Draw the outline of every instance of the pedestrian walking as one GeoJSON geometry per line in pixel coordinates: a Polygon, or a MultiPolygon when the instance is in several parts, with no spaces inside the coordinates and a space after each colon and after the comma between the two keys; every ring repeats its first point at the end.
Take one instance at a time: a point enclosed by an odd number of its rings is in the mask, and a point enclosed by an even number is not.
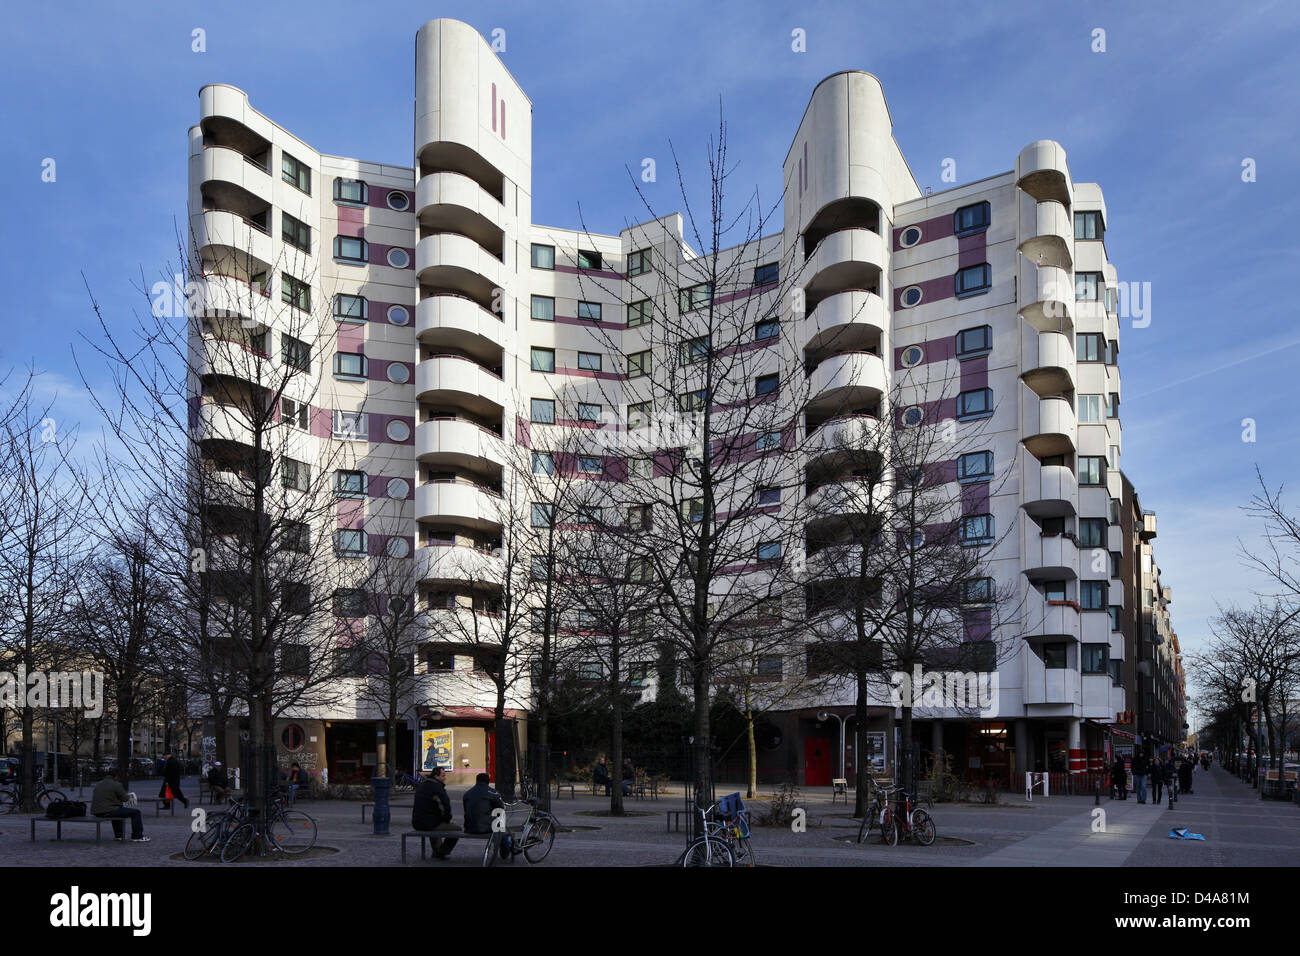
{"type": "Polygon", "coordinates": [[[1164,775],[1158,757],[1152,764],[1152,770],[1150,774],[1150,779],[1153,803],[1160,805],[1164,786],[1164,775]]]}
{"type": "Polygon", "coordinates": [[[1146,787],[1148,774],[1150,770],[1150,760],[1142,748],[1137,748],[1134,753],[1132,764],[1132,771],[1138,804],[1146,804],[1146,787]]]}
{"type": "Polygon", "coordinates": [[[1127,773],[1125,763],[1122,756],[1116,755],[1111,771],[1112,799],[1117,798],[1123,800],[1127,798],[1127,773]]]}
{"type": "Polygon", "coordinates": [[[169,749],[164,754],[163,775],[164,781],[159,793],[159,798],[165,801],[164,808],[170,808],[172,799],[180,799],[185,809],[189,808],[189,801],[183,794],[181,790],[181,765],[169,749]]]}

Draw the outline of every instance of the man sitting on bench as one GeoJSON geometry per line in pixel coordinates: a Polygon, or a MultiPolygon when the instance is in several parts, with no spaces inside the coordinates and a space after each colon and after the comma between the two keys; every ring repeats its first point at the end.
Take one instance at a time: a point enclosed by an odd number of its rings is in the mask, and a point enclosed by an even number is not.
{"type": "Polygon", "coordinates": [[[228,776],[220,761],[216,761],[208,772],[207,781],[214,803],[224,803],[233,792],[229,785],[228,776]]]}
{"type": "Polygon", "coordinates": [[[141,811],[137,808],[125,806],[128,794],[121,782],[120,774],[116,772],[100,781],[94,787],[92,796],[91,815],[98,818],[107,818],[111,820],[116,840],[122,841],[124,837],[123,819],[130,819],[132,826],[131,840],[135,843],[150,842],[150,838],[143,835],[143,823],[141,811]]]}
{"type": "Polygon", "coordinates": [[[593,772],[593,777],[594,789],[599,789],[603,787],[605,796],[609,796],[612,782],[609,773],[605,757],[601,757],[595,766],[593,772]]]}
{"type": "MultiPolygon", "coordinates": [[[[423,775],[415,791],[413,802],[412,829],[419,831],[433,831],[443,824],[452,824],[451,805],[443,779],[443,767],[434,767],[427,775],[423,775]]],[[[437,839],[430,837],[434,858],[445,860],[458,841],[458,837],[437,839]]]]}

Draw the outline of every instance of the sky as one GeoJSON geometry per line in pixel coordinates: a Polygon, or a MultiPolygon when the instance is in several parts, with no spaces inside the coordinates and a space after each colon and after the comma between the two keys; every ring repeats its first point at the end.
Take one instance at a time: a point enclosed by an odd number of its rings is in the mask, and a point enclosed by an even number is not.
{"type": "MultiPolygon", "coordinates": [[[[1239,560],[1261,529],[1240,510],[1256,489],[1256,468],[1299,509],[1300,429],[1292,387],[1300,370],[1300,322],[1290,297],[1300,266],[1300,4],[1175,2],[819,2],[497,3],[319,2],[289,4],[96,1],[10,7],[0,45],[7,78],[0,87],[0,156],[11,210],[0,270],[9,289],[24,290],[1,320],[0,371],[35,364],[61,427],[97,433],[97,419],[73,360],[74,346],[93,385],[106,380],[78,336],[97,334],[89,293],[99,301],[112,327],[125,329],[146,303],[140,291],[174,267],[185,215],[188,129],[198,118],[198,89],[213,81],[245,89],[253,106],[323,152],[410,166],[415,31],[429,18],[454,17],[506,42],[501,58],[534,102],[533,212],[539,224],[613,232],[643,217],[627,175],[649,156],[664,170],[673,144],[692,183],[705,184],[702,159],[722,105],[738,190],[778,197],[782,162],[815,83],[840,69],[867,70],[881,79],[900,146],[920,184],[940,190],[943,160],[956,160],[957,185],[1008,171],[1022,146],[1043,137],[1063,143],[1075,181],[1101,183],[1108,205],[1107,250],[1122,282],[1150,283],[1150,324],[1121,330],[1123,467],[1158,520],[1156,559],[1173,594],[1173,621],[1186,653],[1205,639],[1217,603],[1249,602],[1266,583],[1239,560]],[[806,50],[792,50],[795,29],[805,30],[806,50]]],[[[658,211],[679,209],[671,174],[647,188],[658,211]]]]}

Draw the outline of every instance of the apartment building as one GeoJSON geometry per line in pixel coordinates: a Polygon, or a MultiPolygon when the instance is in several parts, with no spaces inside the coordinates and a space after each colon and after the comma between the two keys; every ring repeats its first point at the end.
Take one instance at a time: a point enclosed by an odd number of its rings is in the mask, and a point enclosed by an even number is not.
{"type": "MultiPolygon", "coordinates": [[[[768,374],[803,383],[812,397],[798,425],[803,453],[786,490],[808,488],[799,473],[817,464],[811,436],[946,421],[974,447],[936,464],[947,476],[965,542],[990,548],[987,578],[1018,595],[1016,615],[997,636],[975,621],[971,639],[1000,639],[1015,651],[997,662],[997,702],[977,719],[955,708],[915,712],[924,749],[947,750],[966,775],[1008,781],[1024,771],[1100,768],[1117,716],[1153,697],[1171,716],[1177,700],[1151,684],[1132,633],[1129,565],[1140,565],[1153,647],[1173,647],[1166,590],[1134,534],[1121,472],[1118,278],[1106,252],[1107,209],[1100,186],[1074,180],[1062,145],[1045,139],[1008,154],[1008,172],[934,193],[919,186],[893,137],[893,122],[878,79],[860,71],[839,72],[819,82],[791,136],[780,231],[724,255],[753,260],[752,287],[728,291],[679,285],[692,256],[679,214],[604,234],[534,224],[531,211],[531,101],[480,35],[458,20],[434,20],[417,31],[413,165],[405,167],[322,154],[252,107],[245,92],[220,84],[203,87],[190,153],[190,219],[214,298],[224,283],[253,283],[269,301],[259,334],[283,334],[284,319],[309,301],[333,305],[318,331],[331,342],[331,357],[304,374],[313,387],[300,416],[304,462],[343,450],[350,457],[335,532],[357,558],[382,553],[412,561],[423,606],[463,615],[499,611],[490,581],[502,558],[503,478],[518,447],[543,448],[548,427],[589,422],[594,429],[632,427],[642,400],[633,366],[646,351],[645,289],[689,312],[700,296],[767,296],[795,268],[798,287],[768,334],[795,343],[799,360],[785,364],[774,348],[768,374]],[[233,249],[245,267],[221,268],[233,249]]],[[[424,754],[426,733],[439,732],[459,772],[490,768],[492,691],[471,648],[431,645],[413,665],[422,680],[396,752],[424,754]]],[[[760,775],[819,785],[855,770],[853,696],[844,688],[763,716],[760,775]]],[[[282,745],[309,767],[347,773],[374,765],[377,719],[359,698],[279,720],[282,745]]],[[[883,686],[871,712],[869,765],[883,769],[897,760],[897,714],[883,686]]],[[[634,660],[628,685],[655,694],[651,663],[634,660]]],[[[525,722],[529,691],[521,681],[509,714],[525,722]]],[[[808,666],[792,655],[776,663],[780,676],[808,666]]],[[[592,472],[617,481],[617,468],[596,460],[592,472]]]]}

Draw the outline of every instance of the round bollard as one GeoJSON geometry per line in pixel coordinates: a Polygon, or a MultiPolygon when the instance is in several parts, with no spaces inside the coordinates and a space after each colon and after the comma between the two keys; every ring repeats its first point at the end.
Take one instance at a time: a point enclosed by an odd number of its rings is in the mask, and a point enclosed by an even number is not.
{"type": "Polygon", "coordinates": [[[371,781],[374,797],[373,820],[373,831],[375,835],[388,835],[391,817],[390,798],[391,778],[384,776],[372,776],[371,781]]]}

